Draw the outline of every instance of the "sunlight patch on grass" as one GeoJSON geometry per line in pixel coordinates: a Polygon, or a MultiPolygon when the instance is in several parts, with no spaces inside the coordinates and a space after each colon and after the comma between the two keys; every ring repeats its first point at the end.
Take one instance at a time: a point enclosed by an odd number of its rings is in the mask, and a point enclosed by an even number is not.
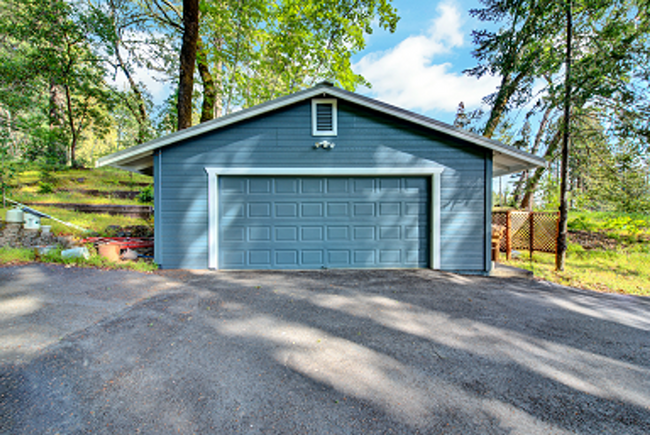
{"type": "Polygon", "coordinates": [[[30,262],[34,260],[35,256],[33,249],[23,248],[14,248],[4,246],[6,247],[0,247],[0,264],[9,264],[30,262]]]}
{"type": "Polygon", "coordinates": [[[13,199],[22,203],[68,203],[90,204],[133,205],[152,205],[150,204],[144,204],[135,199],[117,198],[111,197],[110,193],[107,192],[106,196],[90,196],[83,193],[74,191],[70,192],[56,192],[45,194],[37,193],[36,189],[24,188],[19,195],[16,195],[13,199]]]}
{"type": "Polygon", "coordinates": [[[565,271],[561,272],[555,272],[555,254],[535,253],[531,262],[526,252],[519,258],[503,262],[509,265],[532,271],[537,277],[560,284],[574,287],[599,291],[650,296],[650,253],[647,246],[634,249],[611,251],[602,251],[598,250],[586,251],[573,248],[567,255],[565,271]]]}
{"type": "MultiPolygon", "coordinates": [[[[37,210],[65,222],[73,224],[101,234],[105,231],[106,227],[113,225],[122,226],[129,226],[142,225],[153,226],[153,222],[142,218],[126,217],[127,216],[90,213],[83,213],[52,207],[43,207],[33,206],[37,210]]],[[[52,232],[58,235],[71,235],[83,237],[87,234],[80,230],[75,229],[50,219],[41,219],[41,225],[50,225],[52,228],[52,232]]],[[[4,217],[7,209],[0,208],[0,216],[4,217]]]]}

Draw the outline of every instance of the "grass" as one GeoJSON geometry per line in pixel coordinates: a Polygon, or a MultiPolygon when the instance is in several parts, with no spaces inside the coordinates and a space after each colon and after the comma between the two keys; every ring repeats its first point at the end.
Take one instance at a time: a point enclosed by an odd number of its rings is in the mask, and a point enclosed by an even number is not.
{"type": "Polygon", "coordinates": [[[568,226],[570,230],[581,230],[585,231],[605,233],[611,238],[621,241],[626,241],[632,243],[640,241],[645,241],[650,235],[650,216],[646,214],[636,213],[588,212],[572,212],[568,222],[568,226]]]}
{"type": "Polygon", "coordinates": [[[43,182],[42,173],[37,169],[29,169],[19,173],[8,197],[20,202],[55,203],[109,204],[132,205],[143,205],[135,199],[122,199],[114,197],[114,192],[121,191],[127,191],[138,193],[153,182],[154,178],[112,168],[100,168],[96,169],[68,169],[49,173],[47,182],[43,182]],[[104,194],[101,196],[93,196],[84,192],[87,190],[96,190],[104,194]],[[42,188],[47,185],[47,189],[42,188]]]}
{"type": "Polygon", "coordinates": [[[567,252],[565,272],[555,272],[555,254],[535,253],[531,262],[526,252],[519,258],[503,262],[509,265],[532,271],[537,277],[560,284],[574,287],[605,292],[650,296],[650,253],[646,252],[612,251],[567,252]]]}
{"type": "Polygon", "coordinates": [[[35,258],[35,254],[33,249],[21,248],[4,247],[0,247],[0,264],[20,264],[33,261],[35,258]]]}
{"type": "Polygon", "coordinates": [[[88,247],[91,254],[89,258],[64,258],[61,256],[62,248],[57,248],[44,255],[37,257],[34,249],[26,248],[22,248],[0,247],[0,265],[5,265],[22,264],[37,261],[45,263],[51,263],[104,269],[117,270],[131,270],[145,273],[149,273],[157,270],[157,264],[144,261],[128,261],[116,263],[108,260],[98,255],[92,247],[88,247]]]}
{"type": "MultiPolygon", "coordinates": [[[[81,213],[70,210],[62,209],[54,207],[34,207],[39,211],[61,220],[87,229],[94,232],[104,235],[107,227],[115,225],[120,226],[124,226],[145,225],[152,226],[152,222],[141,218],[127,217],[126,216],[90,213],[81,213]]],[[[41,225],[52,225],[52,232],[58,235],[71,235],[79,237],[86,235],[83,231],[72,228],[50,219],[41,219],[41,225]]],[[[0,208],[3,217],[7,209],[0,208]]]]}
{"type": "MultiPolygon", "coordinates": [[[[110,193],[117,191],[129,191],[139,192],[144,188],[143,184],[150,185],[153,181],[152,177],[131,173],[113,168],[100,168],[96,169],[68,169],[51,173],[51,177],[55,179],[52,183],[56,190],[49,193],[39,193],[39,181],[42,173],[37,169],[28,169],[18,174],[16,185],[7,197],[22,203],[70,203],[93,204],[134,205],[143,205],[136,200],[115,198],[110,193]],[[107,193],[102,197],[93,196],[84,194],[83,190],[98,190],[107,193]],[[59,189],[69,189],[64,191],[59,189]]],[[[63,221],[71,223],[103,235],[107,226],[123,226],[146,225],[153,226],[152,222],[142,219],[115,215],[88,213],[83,213],[50,206],[44,206],[32,205],[35,209],[63,221]]],[[[83,231],[77,230],[49,219],[42,219],[41,225],[52,225],[52,231],[58,235],[84,236],[83,231]]],[[[4,216],[6,209],[0,208],[0,216],[4,216]]],[[[7,203],[9,209],[11,204],[7,203]]]]}
{"type": "MultiPolygon", "coordinates": [[[[50,193],[39,193],[41,178],[41,173],[35,169],[29,169],[18,174],[17,182],[8,197],[20,202],[101,204],[117,204],[124,205],[141,204],[135,200],[114,198],[110,194],[116,191],[131,191],[138,192],[153,182],[153,178],[111,168],[71,169],[51,173],[49,183],[55,190],[50,193]],[[97,190],[107,193],[103,198],[84,194],[83,190],[97,190]]],[[[0,247],[0,264],[21,264],[34,261],[107,269],[124,269],[145,272],[150,272],[157,269],[157,265],[144,261],[129,261],[114,263],[98,255],[92,246],[88,246],[91,253],[90,258],[62,258],[60,247],[43,256],[36,256],[34,249],[0,247]]],[[[55,207],[34,205],[35,209],[58,219],[87,229],[100,235],[106,235],[108,226],[118,226],[122,227],[140,225],[152,226],[154,222],[143,219],[114,215],[90,213],[82,213],[55,207]]],[[[70,227],[50,219],[41,219],[41,225],[51,225],[54,235],[70,235],[81,239],[92,234],[70,227]]],[[[0,217],[4,217],[6,210],[13,207],[7,202],[7,208],[0,207],[0,217]]]]}
{"type": "Polygon", "coordinates": [[[597,249],[587,250],[578,244],[571,243],[567,253],[565,271],[555,272],[555,254],[535,253],[531,261],[527,251],[523,251],[520,258],[514,258],[509,261],[503,260],[505,264],[532,271],[537,277],[563,285],[605,292],[650,296],[650,216],[639,214],[592,212],[571,212],[569,220],[569,229],[597,233],[613,241],[614,249],[597,249]]]}
{"type": "MultiPolygon", "coordinates": [[[[153,178],[148,176],[133,173],[109,167],[104,167],[93,169],[66,169],[50,173],[55,179],[54,183],[57,188],[77,189],[82,188],[106,191],[125,190],[139,190],[142,184],[149,184],[153,182],[153,178]]],[[[16,186],[18,187],[35,185],[40,181],[41,174],[38,169],[28,169],[18,174],[16,186]]]]}
{"type": "Polygon", "coordinates": [[[108,204],[131,205],[148,205],[140,202],[136,199],[120,198],[115,197],[109,192],[102,196],[92,196],[80,191],[57,191],[50,193],[39,193],[36,187],[29,186],[22,189],[18,195],[14,195],[14,199],[22,203],[70,203],[93,204],[108,204]]]}

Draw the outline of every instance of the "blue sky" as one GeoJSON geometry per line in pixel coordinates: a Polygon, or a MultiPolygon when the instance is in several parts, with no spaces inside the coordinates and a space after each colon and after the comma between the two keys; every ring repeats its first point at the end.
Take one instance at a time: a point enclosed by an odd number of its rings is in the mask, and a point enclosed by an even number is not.
{"type": "Polygon", "coordinates": [[[464,75],[462,70],[477,65],[471,54],[472,48],[471,31],[486,25],[474,19],[468,13],[469,9],[480,7],[478,0],[455,0],[433,1],[411,0],[392,0],[401,18],[396,32],[392,34],[379,30],[369,36],[367,48],[353,58],[353,69],[364,76],[372,85],[372,89],[359,89],[360,93],[449,123],[453,122],[458,103],[462,100],[469,111],[481,106],[481,99],[495,90],[499,80],[494,77],[475,78],[464,75]]]}

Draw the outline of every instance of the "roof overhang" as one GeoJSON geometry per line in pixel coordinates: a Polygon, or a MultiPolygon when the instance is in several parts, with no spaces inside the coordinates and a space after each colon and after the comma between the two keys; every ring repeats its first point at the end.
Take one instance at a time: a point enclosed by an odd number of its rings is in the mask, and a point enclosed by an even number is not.
{"type": "Polygon", "coordinates": [[[100,158],[96,166],[112,166],[131,171],[151,175],[153,166],[153,153],[158,149],[258,116],[268,113],[311,98],[327,96],[341,99],[429,129],[442,134],[492,150],[493,154],[493,176],[495,177],[546,165],[546,161],[541,158],[501,143],[412,112],[324,83],[311,88],[209,121],[100,158]]]}

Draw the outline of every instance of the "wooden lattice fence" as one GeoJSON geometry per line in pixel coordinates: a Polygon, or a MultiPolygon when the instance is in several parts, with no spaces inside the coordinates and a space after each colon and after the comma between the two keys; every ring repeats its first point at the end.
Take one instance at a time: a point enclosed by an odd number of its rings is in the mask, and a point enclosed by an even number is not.
{"type": "Polygon", "coordinates": [[[499,245],[499,250],[506,253],[506,258],[510,259],[512,250],[529,250],[531,257],[534,251],[556,253],[557,249],[557,240],[559,217],[559,212],[542,212],[514,211],[495,211],[492,215],[492,223],[495,228],[501,229],[505,229],[499,245]]]}

